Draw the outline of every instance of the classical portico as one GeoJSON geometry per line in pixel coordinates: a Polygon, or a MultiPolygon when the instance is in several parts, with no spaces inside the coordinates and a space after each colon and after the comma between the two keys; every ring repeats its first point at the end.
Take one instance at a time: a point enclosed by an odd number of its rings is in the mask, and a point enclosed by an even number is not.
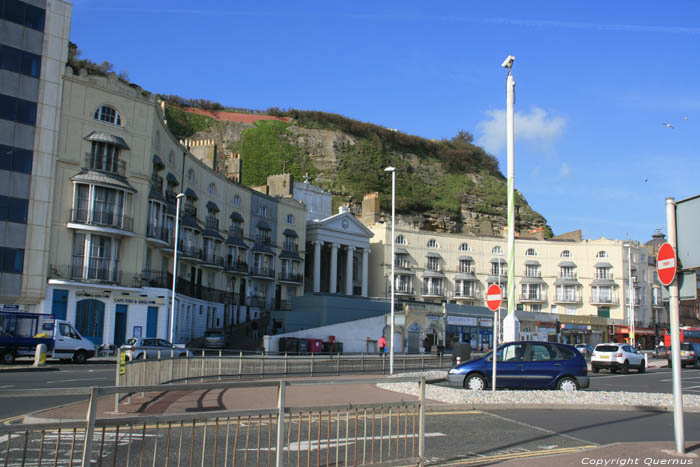
{"type": "Polygon", "coordinates": [[[307,292],[315,292],[336,293],[346,295],[360,295],[366,297],[368,293],[368,279],[369,241],[374,234],[368,229],[348,211],[342,208],[340,213],[326,218],[307,222],[307,264],[306,278],[312,277],[312,281],[307,281],[305,288],[307,292]]]}

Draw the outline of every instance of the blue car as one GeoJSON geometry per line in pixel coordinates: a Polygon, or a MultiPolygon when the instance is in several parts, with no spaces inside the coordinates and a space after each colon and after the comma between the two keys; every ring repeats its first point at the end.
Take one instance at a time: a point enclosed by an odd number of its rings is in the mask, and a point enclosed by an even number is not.
{"type": "MultiPolygon", "coordinates": [[[[575,347],[569,345],[548,342],[525,341],[502,344],[497,350],[496,381],[497,388],[554,389],[573,391],[588,388],[590,383],[587,373],[587,364],[585,359],[575,347]]],[[[448,374],[449,385],[475,390],[483,390],[492,385],[492,351],[483,357],[460,364],[450,370],[448,374]]]]}

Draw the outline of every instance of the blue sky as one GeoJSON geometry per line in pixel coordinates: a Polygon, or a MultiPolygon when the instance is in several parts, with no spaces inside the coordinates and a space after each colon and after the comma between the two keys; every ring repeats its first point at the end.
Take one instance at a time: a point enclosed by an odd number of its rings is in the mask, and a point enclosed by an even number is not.
{"type": "Polygon", "coordinates": [[[700,126],[700,1],[498,1],[388,1],[248,2],[201,0],[197,2],[150,0],[74,0],[71,38],[87,58],[114,63],[117,71],[126,71],[132,81],[151,91],[214,100],[228,106],[258,109],[277,107],[332,112],[428,138],[444,139],[466,130],[500,162],[501,171],[506,174],[505,133],[506,71],[499,65],[509,53],[517,57],[512,71],[516,80],[515,184],[535,210],[545,216],[556,234],[581,228],[585,237],[648,240],[658,227],[666,232],[665,197],[686,198],[700,193],[698,141],[700,126]]]}

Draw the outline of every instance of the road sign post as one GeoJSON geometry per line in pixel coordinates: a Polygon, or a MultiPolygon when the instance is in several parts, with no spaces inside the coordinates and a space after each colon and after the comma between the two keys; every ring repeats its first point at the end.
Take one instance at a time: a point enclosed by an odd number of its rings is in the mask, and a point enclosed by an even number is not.
{"type": "Polygon", "coordinates": [[[502,300],[502,288],[497,284],[492,284],[487,290],[486,302],[489,309],[494,312],[493,322],[492,355],[492,391],[496,390],[497,345],[499,318],[499,311],[502,300]]]}

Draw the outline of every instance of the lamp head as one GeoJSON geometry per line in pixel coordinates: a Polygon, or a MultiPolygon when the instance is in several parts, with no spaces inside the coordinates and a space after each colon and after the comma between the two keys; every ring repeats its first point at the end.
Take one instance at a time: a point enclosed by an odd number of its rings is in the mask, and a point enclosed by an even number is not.
{"type": "Polygon", "coordinates": [[[501,65],[503,67],[509,69],[511,69],[514,61],[515,59],[515,57],[511,55],[509,55],[504,61],[501,65]]]}
{"type": "Polygon", "coordinates": [[[184,197],[185,195],[184,193],[180,193],[176,195],[176,199],[179,199],[184,197]]]}
{"type": "Polygon", "coordinates": [[[395,170],[395,168],[390,166],[391,167],[387,167],[383,170],[386,172],[394,172],[395,170]]]}

